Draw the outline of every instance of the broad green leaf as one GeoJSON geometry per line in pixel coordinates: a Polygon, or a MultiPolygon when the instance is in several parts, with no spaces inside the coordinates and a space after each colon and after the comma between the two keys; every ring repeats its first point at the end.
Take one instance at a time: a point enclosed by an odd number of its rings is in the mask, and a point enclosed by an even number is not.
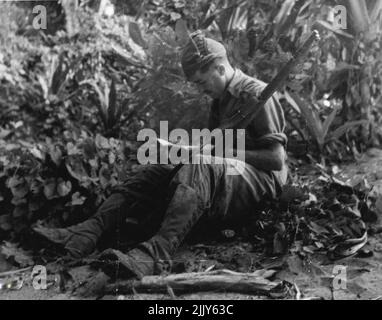
{"type": "Polygon", "coordinates": [[[382,215],[382,196],[380,196],[377,198],[376,205],[376,209],[378,213],[378,214],[382,215]]]}
{"type": "Polygon", "coordinates": [[[45,153],[44,153],[39,149],[35,146],[29,150],[31,154],[35,157],[40,160],[45,160],[45,153]]]}
{"type": "Polygon", "coordinates": [[[17,176],[13,176],[9,178],[8,183],[7,183],[9,188],[13,188],[16,187],[24,182],[24,179],[20,177],[17,176]]]}
{"type": "Polygon", "coordinates": [[[0,157],[0,162],[2,163],[4,167],[8,166],[10,162],[8,158],[7,160],[7,157],[3,156],[0,157]]]}
{"type": "Polygon", "coordinates": [[[11,132],[11,130],[4,129],[0,127],[0,139],[3,139],[7,137],[11,132]]]}
{"type": "Polygon", "coordinates": [[[171,21],[176,21],[180,19],[181,19],[182,15],[181,17],[181,14],[174,12],[172,12],[170,13],[171,21]]]}
{"type": "Polygon", "coordinates": [[[42,188],[42,183],[41,181],[37,179],[34,179],[31,181],[30,188],[31,193],[36,195],[40,193],[43,187],[42,188]]]}
{"type": "Polygon", "coordinates": [[[363,125],[367,125],[369,122],[366,120],[360,120],[358,121],[354,121],[346,123],[333,131],[330,135],[329,139],[332,140],[336,140],[343,136],[347,131],[357,126],[363,125]]]}
{"type": "Polygon", "coordinates": [[[20,145],[12,143],[7,143],[5,147],[6,152],[7,151],[10,151],[20,149],[20,145]]]}
{"type": "Polygon", "coordinates": [[[0,253],[4,255],[7,259],[12,259],[22,268],[35,265],[35,261],[34,263],[33,258],[32,252],[28,251],[27,251],[17,246],[19,245],[15,244],[5,241],[0,247],[0,253]]]}
{"type": "Polygon", "coordinates": [[[135,22],[130,22],[129,25],[129,34],[131,38],[135,43],[144,48],[148,47],[146,42],[143,38],[140,29],[141,27],[135,22]]]}
{"type": "Polygon", "coordinates": [[[123,63],[127,65],[132,65],[138,67],[143,67],[143,64],[138,60],[134,57],[133,58],[132,54],[121,47],[116,45],[111,45],[111,49],[114,55],[119,58],[119,60],[123,63]]]}
{"type": "Polygon", "coordinates": [[[81,150],[75,145],[71,142],[67,143],[67,154],[72,156],[73,155],[79,155],[81,154],[81,150]]]}
{"type": "Polygon", "coordinates": [[[73,159],[67,158],[65,164],[67,169],[71,176],[76,179],[80,182],[82,186],[86,187],[90,184],[91,180],[87,173],[81,160],[79,159],[73,159]]]}
{"type": "Polygon", "coordinates": [[[8,181],[8,186],[11,190],[12,193],[14,197],[19,198],[23,198],[27,195],[29,191],[29,187],[27,183],[24,178],[13,176],[8,181]]]}
{"type": "Polygon", "coordinates": [[[109,164],[113,165],[115,163],[116,157],[115,153],[111,152],[109,154],[109,164]]]}
{"type": "Polygon", "coordinates": [[[111,174],[109,170],[106,165],[103,165],[99,172],[99,180],[102,187],[104,189],[108,186],[111,178],[111,174]]]}
{"type": "Polygon", "coordinates": [[[212,15],[210,16],[203,21],[200,26],[201,29],[206,29],[215,21],[216,17],[216,15],[212,15]]]}
{"type": "Polygon", "coordinates": [[[56,190],[56,180],[53,178],[48,178],[44,183],[44,190],[43,192],[45,196],[48,200],[50,200],[57,197],[56,190]]]}
{"type": "Polygon", "coordinates": [[[72,188],[72,185],[70,181],[65,181],[61,178],[58,179],[57,192],[59,196],[64,197],[69,194],[72,188]]]}
{"type": "Polygon", "coordinates": [[[99,106],[97,105],[100,116],[104,124],[107,125],[107,111],[109,104],[109,98],[107,90],[105,88],[105,94],[102,90],[98,84],[93,81],[85,81],[81,83],[84,84],[89,84],[95,91],[97,93],[100,105],[99,106]]]}
{"type": "Polygon", "coordinates": [[[296,94],[294,92],[290,92],[290,97],[294,100],[301,111],[302,115],[306,121],[309,131],[318,144],[321,149],[325,142],[325,136],[323,126],[321,121],[317,112],[313,109],[304,101],[296,94]]]}
{"type": "Polygon", "coordinates": [[[382,15],[382,0],[375,0],[375,2],[374,6],[370,12],[370,19],[372,24],[376,24],[378,23],[377,19],[382,15]]]}
{"type": "Polygon", "coordinates": [[[329,23],[325,21],[321,20],[317,20],[319,21],[316,21],[317,26],[321,26],[334,33],[340,36],[342,36],[349,39],[354,40],[354,36],[344,31],[337,28],[336,28],[329,23]]]}
{"type": "Polygon", "coordinates": [[[90,139],[86,139],[82,145],[83,152],[85,157],[88,159],[95,159],[97,153],[96,146],[94,140],[89,138],[90,139]]]}
{"type": "Polygon", "coordinates": [[[336,104],[334,107],[334,109],[325,120],[322,126],[323,128],[323,137],[325,138],[327,136],[330,126],[333,122],[336,116],[337,112],[339,108],[336,104]]]}
{"type": "Polygon", "coordinates": [[[97,133],[95,140],[95,144],[98,149],[110,149],[110,145],[108,139],[98,134],[97,133]]]}
{"type": "Polygon", "coordinates": [[[86,197],[81,195],[79,192],[77,192],[72,195],[71,205],[75,206],[79,205],[83,205],[86,199],[86,197]]]}
{"type": "Polygon", "coordinates": [[[233,6],[229,6],[226,8],[222,9],[222,10],[219,14],[218,20],[217,18],[216,21],[218,25],[223,38],[224,39],[226,39],[228,35],[230,29],[230,25],[231,19],[235,12],[235,7],[233,6]]]}
{"type": "Polygon", "coordinates": [[[367,30],[370,25],[370,18],[369,16],[367,7],[366,0],[348,0],[351,13],[351,16],[354,22],[353,26],[354,26],[357,32],[363,32],[367,30]]]}
{"type": "Polygon", "coordinates": [[[299,107],[295,101],[290,95],[287,90],[286,92],[285,90],[284,95],[284,96],[287,101],[292,107],[296,112],[300,114],[301,112],[300,108],[299,107]]]}
{"type": "Polygon", "coordinates": [[[280,10],[278,14],[274,20],[274,35],[277,37],[287,32],[295,21],[299,12],[305,1],[301,0],[287,0],[284,1],[280,10]]]}
{"type": "Polygon", "coordinates": [[[116,113],[117,105],[116,107],[117,102],[116,91],[116,87],[114,79],[112,79],[109,96],[109,102],[107,114],[108,124],[108,128],[112,128],[116,123],[119,119],[116,119],[116,113]]]}
{"type": "Polygon", "coordinates": [[[60,147],[50,144],[48,144],[48,151],[49,155],[52,160],[56,165],[58,167],[59,167],[62,161],[62,153],[60,147]]]}
{"type": "Polygon", "coordinates": [[[60,54],[57,62],[57,59],[53,59],[51,68],[51,72],[52,76],[50,82],[50,86],[49,91],[50,89],[50,94],[57,94],[62,83],[65,81],[66,77],[67,71],[65,73],[65,68],[64,55],[65,54],[61,53],[60,54]]]}
{"type": "Polygon", "coordinates": [[[37,76],[37,77],[42,90],[44,99],[47,100],[49,95],[49,88],[46,80],[40,75],[37,76]]]}

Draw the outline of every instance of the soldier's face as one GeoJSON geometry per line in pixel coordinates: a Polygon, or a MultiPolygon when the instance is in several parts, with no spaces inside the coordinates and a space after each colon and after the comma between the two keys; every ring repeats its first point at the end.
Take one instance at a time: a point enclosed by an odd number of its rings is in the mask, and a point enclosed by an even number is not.
{"type": "Polygon", "coordinates": [[[226,86],[227,80],[226,78],[224,66],[212,65],[208,71],[204,73],[197,71],[190,80],[197,85],[202,92],[210,96],[215,99],[220,97],[223,93],[226,86]]]}

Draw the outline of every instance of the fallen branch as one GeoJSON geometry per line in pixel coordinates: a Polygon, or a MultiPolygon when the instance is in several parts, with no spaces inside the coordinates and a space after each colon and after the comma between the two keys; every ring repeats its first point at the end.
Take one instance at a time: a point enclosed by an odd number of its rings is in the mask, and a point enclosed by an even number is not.
{"type": "Polygon", "coordinates": [[[8,271],[6,272],[0,273],[0,278],[12,276],[16,274],[23,273],[24,273],[31,270],[33,268],[31,267],[26,267],[26,268],[15,270],[8,271]]]}
{"type": "Polygon", "coordinates": [[[167,293],[170,287],[174,292],[179,293],[204,292],[208,291],[231,292],[249,294],[268,294],[282,285],[282,281],[271,281],[267,279],[276,273],[271,270],[261,270],[254,273],[240,273],[227,270],[218,270],[198,273],[187,273],[164,276],[148,276],[144,277],[140,280],[129,280],[116,283],[106,287],[106,292],[111,293],[117,292],[120,294],[129,294],[134,292],[147,293],[167,293]]]}

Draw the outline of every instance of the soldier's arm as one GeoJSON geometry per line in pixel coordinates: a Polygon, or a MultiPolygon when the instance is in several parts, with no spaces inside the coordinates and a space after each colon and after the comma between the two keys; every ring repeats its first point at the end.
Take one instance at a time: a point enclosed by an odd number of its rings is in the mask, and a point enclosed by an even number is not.
{"type": "Polygon", "coordinates": [[[270,146],[266,149],[258,150],[234,150],[234,155],[237,151],[236,159],[244,159],[245,156],[245,162],[251,165],[260,170],[269,171],[281,171],[285,162],[285,150],[283,146],[279,143],[275,142],[270,146]]]}
{"type": "MultiPolygon", "coordinates": [[[[258,133],[260,136],[251,137],[259,143],[258,139],[264,141],[257,148],[245,148],[245,150],[237,150],[238,153],[236,158],[245,159],[245,162],[261,170],[268,171],[281,171],[285,165],[286,159],[286,153],[284,145],[282,144],[283,140],[280,136],[283,131],[281,118],[277,118],[276,116],[283,117],[283,115],[277,113],[277,109],[278,99],[274,96],[266,102],[252,123],[255,128],[260,128],[258,133]]],[[[257,95],[253,93],[257,90],[253,90],[251,93],[243,93],[242,101],[244,110],[253,109],[255,111],[258,103],[257,95]]]]}

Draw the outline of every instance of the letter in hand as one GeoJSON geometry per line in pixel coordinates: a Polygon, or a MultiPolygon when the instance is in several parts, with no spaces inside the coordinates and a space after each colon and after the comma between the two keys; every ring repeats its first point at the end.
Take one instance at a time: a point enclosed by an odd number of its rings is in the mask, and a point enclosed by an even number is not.
{"type": "Polygon", "coordinates": [[[170,162],[166,163],[178,164],[182,163],[184,164],[193,163],[196,158],[200,156],[206,155],[207,157],[211,155],[211,151],[213,150],[214,146],[210,144],[202,145],[204,146],[198,145],[185,145],[179,140],[175,143],[170,142],[166,140],[158,138],[157,141],[158,141],[161,155],[160,156],[163,161],[165,159],[170,162]]]}
{"type": "Polygon", "coordinates": [[[161,161],[162,165],[164,160],[168,163],[175,164],[179,164],[181,163],[186,164],[191,162],[191,156],[195,150],[197,150],[200,148],[197,146],[191,146],[182,144],[182,141],[178,140],[175,144],[166,140],[158,138],[157,140],[159,144],[161,161]]]}

